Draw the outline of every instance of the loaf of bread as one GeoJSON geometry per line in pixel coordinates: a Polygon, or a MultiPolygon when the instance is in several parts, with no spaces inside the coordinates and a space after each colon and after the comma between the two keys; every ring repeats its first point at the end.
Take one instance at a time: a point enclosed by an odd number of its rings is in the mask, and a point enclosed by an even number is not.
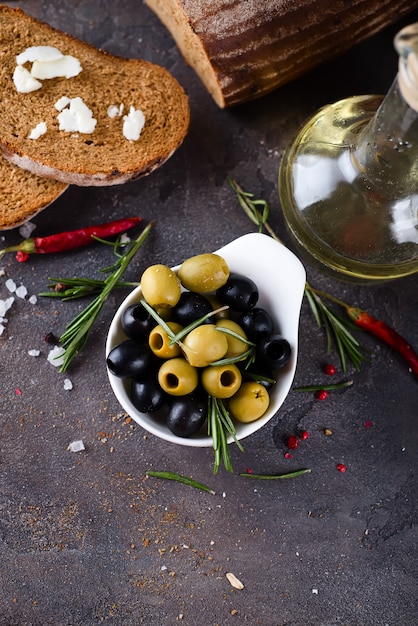
{"type": "Polygon", "coordinates": [[[0,150],[8,161],[32,173],[68,184],[92,186],[120,184],[147,175],[165,162],[181,144],[188,131],[189,121],[189,108],[188,99],[182,87],[166,69],[143,60],[120,58],[97,49],[27,15],[22,10],[0,5],[0,53],[2,62],[0,68],[0,150]]]}
{"type": "Polygon", "coordinates": [[[397,20],[417,7],[416,0],[245,0],[241,2],[228,0],[145,0],[146,4],[152,9],[171,33],[187,63],[193,68],[217,104],[223,108],[257,98],[296,78],[308,70],[341,54],[356,44],[397,20]]]}
{"type": "Polygon", "coordinates": [[[32,218],[40,211],[48,206],[54,201],[67,189],[68,185],[51,179],[41,178],[10,163],[0,156],[0,230],[11,229],[19,226],[26,221],[32,218]]]}

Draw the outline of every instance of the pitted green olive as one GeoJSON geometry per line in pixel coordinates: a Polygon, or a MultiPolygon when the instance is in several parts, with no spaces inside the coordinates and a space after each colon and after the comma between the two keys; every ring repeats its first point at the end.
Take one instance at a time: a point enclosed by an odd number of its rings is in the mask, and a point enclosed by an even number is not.
{"type": "MultiPolygon", "coordinates": [[[[161,325],[156,325],[149,334],[149,345],[153,353],[159,358],[170,359],[181,355],[181,347],[176,343],[170,344],[171,340],[166,331],[161,325]]],[[[167,322],[167,326],[176,334],[182,329],[181,325],[175,322],[167,322]]]]}
{"type": "Polygon", "coordinates": [[[257,382],[251,381],[243,383],[238,391],[229,401],[229,408],[231,413],[236,420],[240,422],[247,423],[253,422],[262,416],[268,408],[270,400],[268,392],[264,386],[257,382]]]}
{"type": "Polygon", "coordinates": [[[148,303],[156,309],[161,308],[172,307],[176,305],[181,295],[181,289],[180,282],[177,276],[170,267],[162,264],[156,264],[147,268],[142,275],[141,280],[141,287],[143,296],[148,303]]]}
{"type": "MultiPolygon", "coordinates": [[[[228,348],[225,356],[228,358],[235,357],[240,355],[247,351],[248,347],[247,343],[226,332],[225,335],[228,344],[228,348]]],[[[216,328],[224,328],[231,331],[240,336],[246,339],[246,334],[242,328],[234,321],[230,319],[219,320],[216,324],[216,328]]],[[[218,332],[223,332],[222,330],[218,332]]]]}
{"type": "Polygon", "coordinates": [[[194,329],[187,334],[183,341],[183,352],[191,366],[198,367],[205,367],[218,360],[224,357],[228,348],[228,344],[225,333],[216,330],[216,326],[212,324],[204,324],[194,329]]]}
{"type": "Polygon", "coordinates": [[[226,365],[210,366],[203,370],[201,378],[202,384],[207,393],[216,398],[229,398],[235,394],[240,387],[242,379],[241,373],[238,368],[233,364],[226,365]]]}
{"type": "Polygon", "coordinates": [[[191,257],[183,262],[180,267],[178,273],[181,282],[186,289],[200,293],[212,292],[225,284],[229,276],[229,269],[225,260],[219,255],[212,253],[205,253],[191,257]]]}
{"type": "Polygon", "coordinates": [[[194,391],[198,384],[198,375],[196,369],[189,364],[183,357],[175,357],[164,362],[161,366],[158,372],[158,381],[162,389],[168,394],[176,396],[180,396],[188,394],[194,391]]]}

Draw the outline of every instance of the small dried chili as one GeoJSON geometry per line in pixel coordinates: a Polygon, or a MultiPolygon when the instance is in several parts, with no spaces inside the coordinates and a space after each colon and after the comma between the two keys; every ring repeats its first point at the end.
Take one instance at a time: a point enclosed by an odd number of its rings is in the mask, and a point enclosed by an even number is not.
{"type": "Polygon", "coordinates": [[[346,307],[347,313],[357,326],[368,332],[385,343],[399,353],[403,357],[417,379],[418,377],[418,355],[409,343],[391,327],[381,320],[374,318],[365,311],[359,308],[351,307],[346,307]]]}
{"type": "Polygon", "coordinates": [[[133,217],[131,218],[126,218],[98,225],[70,231],[66,231],[48,236],[44,237],[34,237],[23,240],[20,244],[1,250],[0,251],[0,258],[7,252],[17,252],[27,254],[45,254],[66,251],[76,248],[85,246],[93,242],[95,236],[102,239],[113,236],[123,232],[135,226],[141,221],[141,217],[133,217]]]}

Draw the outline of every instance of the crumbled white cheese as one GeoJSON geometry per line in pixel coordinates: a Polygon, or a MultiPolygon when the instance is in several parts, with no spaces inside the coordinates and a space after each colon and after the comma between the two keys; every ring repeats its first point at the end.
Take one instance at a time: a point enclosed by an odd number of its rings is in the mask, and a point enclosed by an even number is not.
{"type": "Polygon", "coordinates": [[[58,115],[59,129],[69,132],[79,132],[85,134],[90,134],[94,131],[97,121],[92,115],[92,111],[87,106],[80,97],[79,97],[69,99],[69,106],[63,109],[58,115]]]}
{"type": "Polygon", "coordinates": [[[76,440],[78,441],[74,441],[69,444],[67,450],[74,452],[84,451],[86,449],[82,440],[76,440]]]}
{"type": "Polygon", "coordinates": [[[28,137],[29,139],[36,140],[47,132],[47,127],[45,122],[41,122],[36,125],[36,127],[32,129],[28,137]]]}
{"type": "Polygon", "coordinates": [[[123,134],[127,140],[131,140],[135,141],[139,139],[142,130],[145,123],[145,117],[142,111],[131,106],[130,109],[129,114],[123,117],[123,134]]]}
{"type": "Polygon", "coordinates": [[[60,58],[52,61],[47,61],[35,60],[32,65],[31,74],[34,78],[43,80],[46,79],[52,79],[58,77],[64,77],[68,79],[78,75],[83,70],[78,59],[70,55],[65,55],[60,58]]]}
{"type": "Polygon", "coordinates": [[[35,79],[25,67],[18,65],[15,69],[13,75],[13,81],[17,91],[20,93],[29,93],[39,89],[42,87],[42,83],[35,79]]]}
{"type": "Polygon", "coordinates": [[[63,356],[65,351],[63,347],[59,346],[55,346],[55,347],[51,349],[48,355],[47,360],[53,365],[57,367],[61,366],[62,365],[64,361],[64,357],[63,356]]]}
{"type": "Polygon", "coordinates": [[[28,350],[28,356],[38,357],[40,354],[40,350],[36,349],[32,349],[28,350]]]}
{"type": "Polygon", "coordinates": [[[21,66],[27,62],[42,61],[54,61],[63,57],[63,55],[57,48],[50,46],[31,46],[18,55],[16,57],[16,63],[21,66]]]}
{"type": "Polygon", "coordinates": [[[120,104],[120,106],[114,105],[110,105],[107,110],[107,113],[110,118],[120,117],[121,116],[123,112],[124,106],[123,104],[120,104]]]}
{"type": "Polygon", "coordinates": [[[57,110],[60,111],[70,104],[70,98],[66,96],[62,96],[54,105],[57,110]]]}

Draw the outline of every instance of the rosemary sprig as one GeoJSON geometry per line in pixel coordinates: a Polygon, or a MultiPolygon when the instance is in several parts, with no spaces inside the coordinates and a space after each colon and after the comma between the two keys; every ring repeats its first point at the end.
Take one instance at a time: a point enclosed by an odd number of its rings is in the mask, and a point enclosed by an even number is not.
{"type": "MultiPolygon", "coordinates": [[[[237,438],[235,426],[223,401],[208,394],[208,436],[212,437],[212,441],[214,452],[214,474],[217,474],[220,465],[222,460],[226,470],[232,472],[233,470],[228,445],[228,437],[230,436],[242,452],[243,448],[237,438]]],[[[214,311],[203,316],[182,329],[179,333],[175,334],[169,326],[152,306],[144,300],[140,300],[142,305],[158,324],[160,324],[167,334],[171,343],[178,343],[182,349],[184,347],[180,340],[193,329],[199,326],[219,310],[214,311]]],[[[237,358],[225,359],[212,363],[211,365],[233,362],[249,357],[250,360],[254,351],[254,344],[247,340],[244,341],[250,345],[250,349],[237,358]]],[[[231,331],[231,333],[243,341],[243,337],[231,331]]],[[[229,329],[218,329],[224,331],[229,329]]],[[[222,310],[227,307],[222,307],[222,310]]]]}
{"type": "Polygon", "coordinates": [[[339,383],[330,384],[322,385],[309,385],[305,386],[293,387],[293,391],[305,392],[320,391],[324,390],[327,391],[332,391],[347,388],[353,385],[353,380],[347,380],[339,383]]]}
{"type": "Polygon", "coordinates": [[[147,470],[146,475],[148,476],[180,482],[187,485],[201,490],[209,493],[215,495],[216,492],[211,488],[206,485],[188,477],[174,472],[166,471],[159,471],[147,470]]]}
{"type": "MultiPolygon", "coordinates": [[[[330,300],[347,310],[349,306],[331,295],[315,288],[307,282],[305,284],[304,293],[317,323],[319,328],[324,328],[327,340],[327,353],[331,352],[333,342],[338,352],[343,372],[347,372],[347,363],[349,360],[358,372],[363,361],[368,361],[367,351],[354,336],[350,330],[357,328],[351,321],[341,316],[324,303],[324,299],[330,300]]],[[[283,243],[268,223],[269,208],[266,200],[253,199],[255,195],[244,191],[236,181],[228,176],[228,182],[236,194],[239,202],[244,211],[251,221],[257,225],[260,233],[264,230],[274,239],[280,243],[283,243]],[[262,205],[262,212],[258,209],[262,205]]]]}
{"type": "MultiPolygon", "coordinates": [[[[128,249],[121,254],[117,253],[118,259],[112,268],[107,268],[112,270],[108,277],[103,281],[103,285],[98,294],[85,309],[84,309],[67,325],[66,329],[59,339],[60,344],[64,348],[63,363],[60,369],[61,372],[66,371],[75,356],[82,351],[88,339],[91,330],[109,295],[115,287],[120,286],[120,280],[131,261],[148,236],[154,223],[152,220],[142,232],[137,239],[124,246],[128,249]]],[[[62,282],[61,278],[58,282],[62,282]]],[[[52,295],[48,293],[45,295],[52,295]]]]}
{"type": "MultiPolygon", "coordinates": [[[[80,277],[68,278],[58,278],[50,277],[47,287],[53,291],[42,292],[37,295],[45,297],[59,298],[63,301],[75,299],[95,295],[101,292],[105,286],[105,280],[80,277]]],[[[120,282],[116,283],[115,288],[122,287],[136,287],[139,283],[127,282],[120,282]]]]}
{"type": "Polygon", "coordinates": [[[296,471],[284,474],[274,475],[264,475],[245,473],[239,473],[240,477],[250,478],[255,479],[270,480],[285,479],[297,477],[304,474],[311,472],[311,469],[301,469],[296,471]]]}

